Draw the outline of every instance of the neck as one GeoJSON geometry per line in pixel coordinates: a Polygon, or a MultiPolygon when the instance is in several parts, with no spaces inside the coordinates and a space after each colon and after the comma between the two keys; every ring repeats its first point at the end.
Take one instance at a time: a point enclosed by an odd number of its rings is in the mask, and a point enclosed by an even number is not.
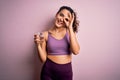
{"type": "Polygon", "coordinates": [[[65,30],[67,28],[62,27],[58,28],[60,27],[55,27],[52,29],[56,30],[54,31],[58,33],[65,30]]]}

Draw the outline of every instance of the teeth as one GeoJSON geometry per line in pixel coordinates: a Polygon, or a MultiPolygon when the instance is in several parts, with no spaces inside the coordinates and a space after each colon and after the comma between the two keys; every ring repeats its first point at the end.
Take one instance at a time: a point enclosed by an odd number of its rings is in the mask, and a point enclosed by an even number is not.
{"type": "Polygon", "coordinates": [[[64,23],[62,21],[58,20],[57,19],[57,24],[62,25],[64,23]]]}
{"type": "Polygon", "coordinates": [[[58,23],[62,24],[64,22],[59,21],[58,23]]]}
{"type": "Polygon", "coordinates": [[[60,21],[58,24],[62,24],[60,21]]]}

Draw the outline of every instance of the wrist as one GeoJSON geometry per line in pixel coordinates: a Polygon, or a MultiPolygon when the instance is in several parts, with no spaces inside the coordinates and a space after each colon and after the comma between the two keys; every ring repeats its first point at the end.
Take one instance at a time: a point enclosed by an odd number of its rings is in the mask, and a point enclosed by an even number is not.
{"type": "Polygon", "coordinates": [[[73,28],[72,27],[68,27],[69,32],[70,31],[73,31],[73,28]]]}
{"type": "Polygon", "coordinates": [[[38,47],[41,46],[40,43],[36,43],[37,48],[38,47]]]}

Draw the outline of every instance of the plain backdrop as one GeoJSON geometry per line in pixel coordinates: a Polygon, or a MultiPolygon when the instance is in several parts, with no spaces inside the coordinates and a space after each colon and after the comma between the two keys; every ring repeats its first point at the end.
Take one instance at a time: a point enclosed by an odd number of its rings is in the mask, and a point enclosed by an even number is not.
{"type": "Polygon", "coordinates": [[[33,37],[34,33],[39,32],[41,32],[47,30],[52,26],[55,15],[58,10],[61,6],[66,5],[71,7],[77,12],[78,18],[80,21],[79,32],[77,33],[77,37],[79,41],[79,43],[81,47],[80,53],[77,55],[73,55],[72,63],[74,76],[72,80],[120,80],[120,0],[0,0],[0,80],[39,80],[41,68],[42,68],[42,63],[40,62],[38,54],[35,46],[33,37]]]}

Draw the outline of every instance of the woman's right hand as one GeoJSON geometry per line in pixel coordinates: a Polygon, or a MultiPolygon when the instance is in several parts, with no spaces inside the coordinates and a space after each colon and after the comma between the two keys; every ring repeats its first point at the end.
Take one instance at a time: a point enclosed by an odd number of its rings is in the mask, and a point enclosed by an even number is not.
{"type": "Polygon", "coordinates": [[[44,42],[44,38],[43,33],[36,33],[38,34],[34,34],[34,42],[38,45],[43,43],[44,42]]]}

